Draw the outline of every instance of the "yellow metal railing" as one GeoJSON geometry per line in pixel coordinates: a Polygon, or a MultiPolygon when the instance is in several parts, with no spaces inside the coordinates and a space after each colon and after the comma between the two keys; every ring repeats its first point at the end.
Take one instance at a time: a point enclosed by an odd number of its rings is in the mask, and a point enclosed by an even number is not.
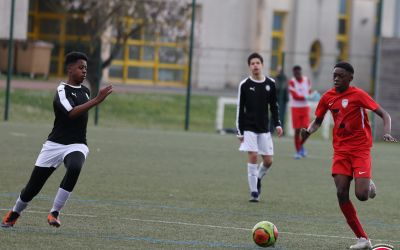
{"type": "MultiPolygon", "coordinates": [[[[186,43],[162,42],[157,35],[150,40],[145,33],[145,29],[141,26],[140,31],[139,38],[129,39],[122,46],[122,58],[115,58],[110,66],[122,66],[122,75],[118,77],[110,77],[111,81],[130,84],[140,84],[170,86],[185,86],[188,78],[188,73],[187,56],[185,52],[187,45],[186,43]],[[179,62],[163,62],[160,57],[160,51],[165,48],[175,49],[177,54],[181,50],[181,57],[179,62]],[[129,74],[130,67],[135,67],[141,69],[146,69],[152,71],[152,75],[151,79],[142,79],[137,76],[136,77],[129,74]],[[139,57],[134,59],[129,57],[129,50],[132,45],[138,47],[139,57]],[[171,77],[165,81],[159,74],[169,70],[174,70],[173,74],[179,77],[171,77]],[[146,54],[146,48],[151,48],[153,55],[146,54]]],[[[68,21],[71,19],[83,21],[83,17],[78,14],[55,13],[47,11],[40,11],[40,0],[32,0],[29,12],[29,25],[28,38],[31,40],[44,40],[54,43],[55,47],[52,54],[51,59],[52,68],[51,75],[56,76],[64,76],[64,57],[70,45],[83,47],[90,46],[91,37],[87,35],[80,35],[68,33],[67,28],[68,21]],[[54,33],[40,30],[47,25],[54,26],[54,33]]],[[[126,17],[122,20],[130,25],[137,23],[140,24],[141,20],[134,20],[131,18],[126,17]]],[[[112,39],[111,45],[116,43],[116,39],[112,39]]]]}
{"type": "Polygon", "coordinates": [[[271,76],[275,76],[278,72],[277,71],[277,67],[282,65],[283,63],[283,56],[284,44],[285,36],[284,29],[286,13],[284,12],[276,11],[278,12],[274,12],[274,18],[276,17],[280,18],[281,22],[281,26],[280,29],[275,29],[274,26],[272,31],[271,48],[271,61],[270,74],[271,76]],[[273,65],[273,61],[275,57],[276,59],[276,65],[273,65]],[[277,46],[274,46],[273,42],[277,40],[277,46]]]}
{"type": "MultiPolygon", "coordinates": [[[[338,20],[338,33],[336,37],[339,54],[337,57],[337,61],[347,61],[349,58],[349,39],[350,29],[351,11],[352,5],[351,0],[345,0],[345,5],[340,7],[346,8],[344,13],[339,13],[338,20]],[[344,22],[344,31],[340,33],[340,24],[344,22]]],[[[340,5],[344,4],[340,1],[340,5]]]]}

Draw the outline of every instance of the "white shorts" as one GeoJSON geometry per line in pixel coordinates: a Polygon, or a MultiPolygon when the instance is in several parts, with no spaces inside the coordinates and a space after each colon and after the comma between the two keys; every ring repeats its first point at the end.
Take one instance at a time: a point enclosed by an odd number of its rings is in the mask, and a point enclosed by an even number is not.
{"type": "Polygon", "coordinates": [[[74,144],[64,145],[49,141],[46,141],[43,145],[42,149],[36,161],[35,166],[42,167],[52,167],[56,168],[63,163],[65,156],[72,152],[78,151],[83,153],[86,159],[89,152],[87,145],[83,144],[74,144]]]}
{"type": "Polygon", "coordinates": [[[271,135],[271,133],[256,133],[249,131],[244,131],[244,136],[243,141],[239,147],[239,151],[252,152],[258,152],[258,154],[263,155],[267,155],[271,156],[274,154],[273,149],[273,143],[271,135]]]}

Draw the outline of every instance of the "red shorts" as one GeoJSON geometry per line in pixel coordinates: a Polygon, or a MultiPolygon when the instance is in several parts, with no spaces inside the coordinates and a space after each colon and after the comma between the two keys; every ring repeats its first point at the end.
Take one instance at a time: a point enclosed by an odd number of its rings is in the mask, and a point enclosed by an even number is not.
{"type": "Polygon", "coordinates": [[[332,175],[339,174],[350,176],[356,178],[372,178],[371,168],[372,162],[371,157],[370,150],[363,150],[355,152],[357,153],[352,152],[335,152],[333,157],[332,170],[332,175]]]}
{"type": "Polygon", "coordinates": [[[310,120],[310,107],[293,107],[291,108],[292,116],[292,120],[293,128],[295,129],[306,128],[309,126],[310,120]]]}

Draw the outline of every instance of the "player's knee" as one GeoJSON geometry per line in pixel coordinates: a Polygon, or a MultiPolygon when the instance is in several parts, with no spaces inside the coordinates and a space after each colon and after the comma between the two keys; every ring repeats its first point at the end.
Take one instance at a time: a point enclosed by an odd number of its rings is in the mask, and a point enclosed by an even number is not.
{"type": "Polygon", "coordinates": [[[271,157],[270,159],[264,159],[263,161],[263,165],[267,168],[269,168],[272,164],[273,161],[271,157]]]}
{"type": "Polygon", "coordinates": [[[255,154],[249,154],[249,163],[256,164],[257,162],[257,153],[253,153],[255,154]]]}
{"type": "Polygon", "coordinates": [[[356,192],[356,196],[358,200],[363,201],[367,201],[369,197],[368,196],[368,192],[356,192]]]}
{"type": "Polygon", "coordinates": [[[66,166],[68,172],[69,171],[71,173],[79,173],[81,171],[82,165],[80,162],[72,162],[66,166]]]}
{"type": "Polygon", "coordinates": [[[69,154],[66,157],[64,162],[68,172],[74,174],[79,174],[84,163],[85,158],[82,152],[73,152],[69,154]]]}

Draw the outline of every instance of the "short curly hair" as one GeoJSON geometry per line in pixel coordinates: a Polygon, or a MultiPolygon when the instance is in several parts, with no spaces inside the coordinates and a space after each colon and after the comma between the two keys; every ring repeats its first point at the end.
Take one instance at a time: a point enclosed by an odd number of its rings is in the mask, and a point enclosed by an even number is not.
{"type": "Polygon", "coordinates": [[[248,65],[250,65],[250,61],[255,58],[258,58],[261,62],[263,65],[263,58],[259,53],[253,52],[255,53],[250,54],[247,60],[248,65]]]}
{"type": "Polygon", "coordinates": [[[339,63],[335,64],[334,68],[341,68],[352,74],[354,74],[354,69],[352,65],[350,63],[346,62],[337,62],[339,63]]]}
{"type": "Polygon", "coordinates": [[[65,57],[65,64],[66,68],[67,66],[76,62],[81,59],[82,60],[88,61],[88,58],[86,54],[81,52],[77,52],[75,51],[68,53],[65,57]]]}

